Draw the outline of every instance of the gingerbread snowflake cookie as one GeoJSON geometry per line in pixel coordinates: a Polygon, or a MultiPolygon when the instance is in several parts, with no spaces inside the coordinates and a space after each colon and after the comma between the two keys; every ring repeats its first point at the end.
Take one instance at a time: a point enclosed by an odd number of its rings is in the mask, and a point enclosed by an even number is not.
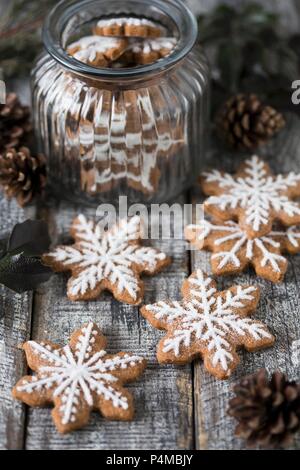
{"type": "Polygon", "coordinates": [[[145,18],[119,17],[115,18],[103,19],[99,20],[94,30],[95,34],[102,36],[132,37],[149,38],[155,38],[160,37],[166,34],[166,29],[162,26],[152,21],[145,18]]]}
{"type": "Polygon", "coordinates": [[[55,407],[52,412],[54,422],[59,432],[66,433],[85,426],[88,422],[91,410],[98,410],[106,418],[112,420],[131,420],[134,414],[133,399],[130,393],[122,385],[136,379],[142,374],[147,362],[139,356],[122,352],[112,355],[106,354],[106,340],[95,323],[90,322],[72,334],[69,344],[63,347],[47,342],[39,342],[32,341],[26,342],[23,346],[30,369],[37,373],[33,376],[24,376],[15,386],[12,393],[14,398],[18,399],[30,406],[41,407],[53,403],[55,407]]]}
{"type": "Polygon", "coordinates": [[[142,307],[141,313],[154,327],[168,331],[159,343],[157,350],[157,359],[161,363],[185,364],[198,357],[203,357],[205,369],[219,379],[227,379],[240,361],[236,350],[242,346],[249,351],[253,351],[270,346],[274,343],[275,339],[262,322],[248,317],[255,310],[259,300],[259,288],[252,286],[236,286],[221,292],[217,291],[215,282],[201,271],[197,270],[183,283],[182,292],[184,300],[180,302],[176,301],[159,302],[155,304],[142,307]]]}
{"type": "Polygon", "coordinates": [[[145,40],[142,42],[137,42],[131,46],[130,50],[132,51],[133,55],[133,61],[138,65],[143,65],[152,63],[160,59],[169,55],[173,51],[178,41],[174,38],[159,38],[157,39],[153,39],[145,40]]]}
{"type": "Polygon", "coordinates": [[[252,238],[260,237],[271,231],[273,222],[277,220],[286,226],[300,224],[300,205],[292,200],[300,195],[300,174],[290,173],[286,175],[273,176],[268,165],[256,156],[254,156],[244,162],[235,176],[215,170],[204,173],[201,179],[202,188],[205,194],[210,196],[205,202],[205,211],[219,220],[225,221],[231,219],[238,220],[241,228],[252,238]]]}
{"type": "Polygon", "coordinates": [[[186,227],[185,232],[186,239],[200,249],[204,248],[213,252],[211,259],[212,272],[217,275],[235,274],[241,272],[250,264],[254,267],[257,275],[274,282],[278,282],[282,281],[288,265],[287,259],[281,254],[287,252],[293,254],[300,252],[300,228],[294,226],[284,229],[273,230],[267,235],[252,239],[248,237],[247,233],[240,228],[238,224],[231,221],[222,223],[214,223],[206,220],[202,220],[196,225],[190,225],[186,227]]]}
{"type": "Polygon", "coordinates": [[[85,36],[68,46],[67,53],[82,62],[95,67],[106,67],[113,61],[115,61],[123,55],[128,46],[126,39],[114,38],[105,38],[97,36],[85,36]]]}
{"type": "Polygon", "coordinates": [[[72,271],[72,276],[68,282],[68,296],[70,300],[89,300],[97,298],[104,289],[110,290],[116,299],[123,302],[136,305],[142,301],[144,289],[140,274],[155,274],[170,263],[170,259],[163,253],[150,247],[144,247],[140,245],[142,234],[141,218],[137,216],[128,219],[124,219],[108,231],[102,231],[99,225],[86,219],[84,215],[79,215],[73,222],[71,229],[71,234],[75,241],[75,245],[67,246],[59,246],[52,252],[43,256],[43,261],[57,272],[72,271]]]}

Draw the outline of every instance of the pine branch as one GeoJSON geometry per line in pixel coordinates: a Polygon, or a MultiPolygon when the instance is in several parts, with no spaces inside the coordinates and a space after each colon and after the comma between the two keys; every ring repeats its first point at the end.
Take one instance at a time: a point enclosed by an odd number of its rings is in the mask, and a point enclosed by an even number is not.
{"type": "Polygon", "coordinates": [[[215,90],[214,96],[218,102],[227,96],[240,92],[253,92],[268,98],[269,103],[273,96],[290,94],[291,83],[300,74],[300,60],[292,46],[293,42],[291,37],[283,37],[280,33],[280,15],[267,11],[261,4],[251,3],[237,8],[221,5],[210,13],[199,17],[199,43],[203,45],[209,55],[213,71],[213,83],[215,90]]]}
{"type": "Polygon", "coordinates": [[[41,35],[41,27],[46,14],[57,2],[54,0],[37,0],[29,2],[26,0],[13,0],[1,16],[0,21],[0,68],[4,79],[27,75],[32,67],[34,59],[42,48],[41,35]]]}

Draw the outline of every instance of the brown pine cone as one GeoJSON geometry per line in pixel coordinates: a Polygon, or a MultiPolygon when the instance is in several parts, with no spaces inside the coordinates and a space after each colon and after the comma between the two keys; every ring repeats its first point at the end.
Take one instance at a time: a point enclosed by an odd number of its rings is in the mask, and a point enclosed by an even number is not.
{"type": "Polygon", "coordinates": [[[0,182],[6,195],[8,198],[15,197],[20,205],[23,206],[30,202],[36,194],[40,194],[45,186],[46,180],[46,161],[44,155],[31,156],[30,150],[25,147],[21,147],[19,150],[11,149],[0,155],[0,182]]]}
{"type": "Polygon", "coordinates": [[[244,94],[238,94],[227,101],[221,108],[217,115],[216,121],[217,129],[220,135],[228,142],[231,147],[238,149],[253,149],[265,143],[275,134],[284,127],[285,123],[283,116],[273,108],[262,104],[256,95],[252,94],[248,95],[244,94]]]}
{"type": "Polygon", "coordinates": [[[23,106],[20,102],[18,96],[14,93],[9,93],[6,98],[6,104],[0,104],[0,154],[6,150],[28,144],[32,130],[32,126],[30,120],[30,111],[28,106],[23,106]]]}
{"type": "Polygon", "coordinates": [[[293,440],[293,436],[300,428],[300,385],[295,382],[289,382],[283,373],[276,371],[269,380],[266,370],[263,369],[258,372],[241,380],[239,384],[234,387],[235,396],[229,403],[228,414],[239,421],[235,431],[235,436],[245,439],[249,448],[258,445],[267,448],[273,448],[284,447],[290,444],[293,440]]]}

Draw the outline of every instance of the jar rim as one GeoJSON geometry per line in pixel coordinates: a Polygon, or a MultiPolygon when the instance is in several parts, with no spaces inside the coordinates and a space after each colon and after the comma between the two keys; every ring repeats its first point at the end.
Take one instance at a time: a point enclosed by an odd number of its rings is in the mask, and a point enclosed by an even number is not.
{"type": "Polygon", "coordinates": [[[140,78],[144,76],[167,71],[183,59],[191,50],[196,43],[198,32],[198,28],[196,18],[187,6],[180,0],[127,0],[126,4],[143,2],[146,6],[154,7],[174,20],[175,12],[179,12],[185,23],[186,34],[184,38],[181,37],[177,46],[171,54],[153,63],[130,68],[119,69],[101,68],[91,66],[80,61],[70,56],[62,46],[61,41],[62,34],[69,20],[83,9],[98,2],[101,4],[108,0],[61,0],[50,12],[44,23],[43,30],[43,42],[46,49],[53,58],[63,66],[69,69],[73,72],[100,79],[121,79],[140,78]]]}

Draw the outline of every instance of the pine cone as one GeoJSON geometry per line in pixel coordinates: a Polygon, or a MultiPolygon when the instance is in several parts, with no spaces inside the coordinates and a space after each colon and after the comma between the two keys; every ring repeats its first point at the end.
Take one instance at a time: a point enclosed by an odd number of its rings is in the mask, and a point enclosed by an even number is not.
{"type": "Polygon", "coordinates": [[[234,387],[234,391],[236,395],[229,403],[229,407],[228,414],[237,419],[238,424],[235,431],[235,435],[246,440],[248,446],[251,447],[258,445],[268,448],[273,448],[284,447],[290,444],[293,439],[293,434],[297,432],[300,428],[300,385],[295,382],[290,382],[286,380],[285,375],[277,370],[269,381],[266,370],[262,369],[257,373],[243,379],[239,384],[234,387]]]}
{"type": "Polygon", "coordinates": [[[6,150],[28,144],[32,130],[32,126],[30,120],[30,112],[29,107],[21,105],[19,99],[15,93],[8,93],[6,100],[6,104],[2,105],[0,103],[0,154],[6,150]]]}
{"type": "Polygon", "coordinates": [[[283,116],[273,108],[269,106],[263,105],[256,95],[252,94],[248,95],[244,94],[238,94],[230,99],[223,105],[218,114],[216,122],[217,128],[221,136],[233,147],[239,149],[253,149],[265,143],[275,134],[284,127],[285,123],[283,116]]]}
{"type": "Polygon", "coordinates": [[[30,150],[25,147],[21,147],[18,151],[15,149],[10,149],[0,156],[0,183],[3,187],[5,193],[8,198],[15,197],[20,205],[23,206],[30,202],[35,195],[40,193],[45,186],[46,180],[46,161],[44,155],[31,156],[30,150]]]}

